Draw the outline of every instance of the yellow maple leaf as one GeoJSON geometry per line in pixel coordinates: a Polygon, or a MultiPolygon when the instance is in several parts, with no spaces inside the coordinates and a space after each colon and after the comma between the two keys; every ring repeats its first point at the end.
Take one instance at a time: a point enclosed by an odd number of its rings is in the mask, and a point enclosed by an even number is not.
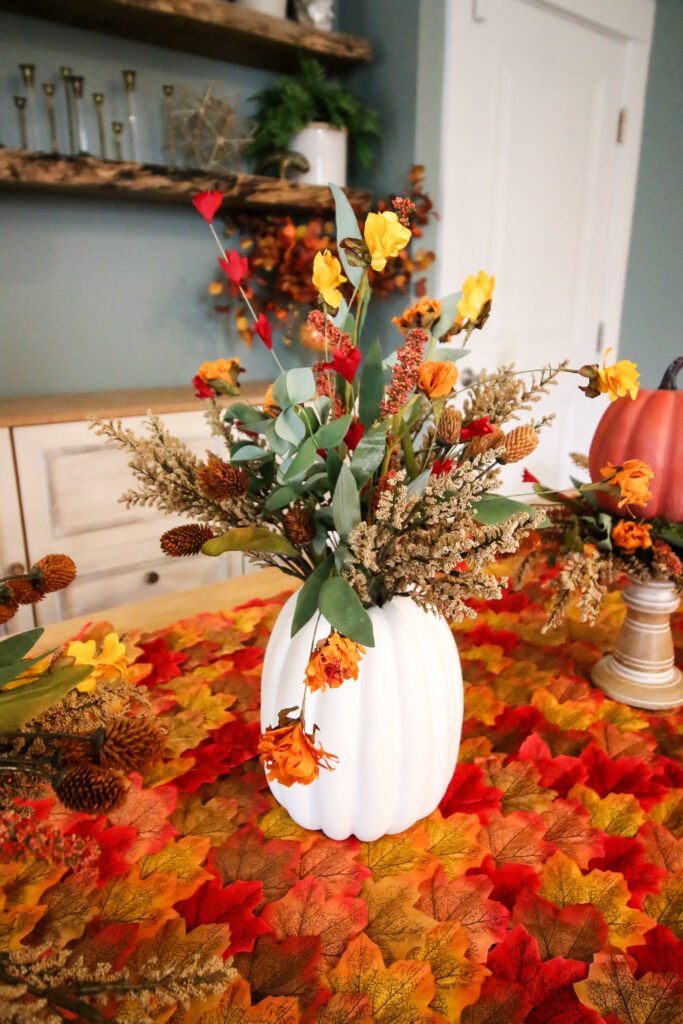
{"type": "Polygon", "coordinates": [[[96,878],[89,880],[80,873],[72,874],[47,890],[42,899],[46,911],[35,928],[35,934],[32,938],[32,944],[37,945],[45,944],[57,949],[62,949],[68,942],[82,936],[88,923],[95,915],[96,909],[92,894],[96,887],[96,878]]]}
{"type": "Polygon", "coordinates": [[[387,961],[404,958],[410,949],[421,944],[426,934],[434,928],[437,922],[415,906],[420,896],[417,886],[414,882],[400,877],[387,877],[376,882],[370,879],[365,880],[360,894],[367,904],[368,923],[365,932],[377,945],[387,961]]]}
{"type": "Polygon", "coordinates": [[[648,819],[636,797],[629,793],[611,793],[602,799],[590,788],[581,784],[575,784],[568,794],[568,798],[580,801],[590,815],[590,822],[593,827],[615,836],[634,837],[638,830],[648,819]]]}
{"type": "Polygon", "coordinates": [[[266,840],[275,839],[283,839],[295,841],[299,844],[302,852],[308,851],[315,842],[321,837],[319,832],[307,830],[296,823],[282,806],[278,805],[276,807],[268,811],[257,819],[257,823],[266,840]]]}
{"type": "Polygon", "coordinates": [[[639,980],[633,976],[624,955],[601,952],[596,954],[586,979],[573,985],[582,1003],[594,1009],[602,1016],[629,1024],[683,1024],[683,983],[675,973],[659,974],[647,973],[639,980]]]}
{"type": "Polygon", "coordinates": [[[143,788],[148,789],[166,784],[187,773],[195,763],[195,758],[186,756],[157,762],[145,770],[142,775],[142,782],[143,788]]]}
{"type": "Polygon", "coordinates": [[[134,864],[126,876],[119,876],[106,883],[98,892],[94,901],[98,907],[102,925],[113,923],[137,923],[140,929],[138,934],[141,939],[154,933],[164,922],[178,916],[172,905],[176,900],[176,880],[174,876],[158,872],[143,880],[140,876],[140,864],[134,864]]]}
{"type": "Polygon", "coordinates": [[[488,671],[496,675],[513,663],[513,659],[505,655],[504,648],[498,645],[492,644],[484,644],[460,651],[460,660],[482,661],[488,671]]]}
{"type": "Polygon", "coordinates": [[[653,921],[645,914],[627,905],[631,895],[624,877],[614,872],[595,869],[585,876],[571,858],[560,851],[547,860],[543,868],[540,895],[561,908],[571,905],[592,904],[602,915],[609,927],[609,939],[611,944],[621,949],[642,943],[644,933],[654,926],[653,921]]]}
{"type": "Polygon", "coordinates": [[[629,707],[624,704],[605,699],[601,706],[601,718],[617,727],[621,731],[627,732],[647,730],[649,726],[649,721],[645,714],[637,709],[629,707]]]}
{"type": "Polygon", "coordinates": [[[167,731],[165,746],[166,751],[172,758],[181,754],[186,750],[194,750],[202,741],[206,739],[208,734],[201,711],[195,710],[184,710],[180,712],[162,715],[160,720],[167,731]]]}
{"type": "Polygon", "coordinates": [[[44,892],[57,883],[67,870],[65,864],[56,864],[45,858],[28,857],[18,863],[18,870],[13,872],[11,880],[5,880],[3,884],[3,891],[8,903],[33,906],[39,903],[44,892]]]}
{"type": "Polygon", "coordinates": [[[683,938],[683,870],[665,877],[660,884],[659,892],[655,894],[650,894],[645,897],[644,906],[647,913],[658,923],[670,929],[679,941],[683,938]]]}
{"type": "Polygon", "coordinates": [[[236,831],[238,826],[233,820],[238,813],[238,805],[236,800],[216,796],[204,802],[197,792],[180,795],[177,807],[170,819],[175,828],[183,835],[196,835],[208,837],[212,847],[218,847],[236,831]]]}
{"type": "Polygon", "coordinates": [[[223,994],[217,1006],[201,1016],[198,1024],[299,1024],[298,1001],[296,997],[269,997],[252,1006],[250,986],[247,981],[238,977],[230,985],[223,994]]]}
{"type": "Polygon", "coordinates": [[[427,818],[423,820],[422,824],[427,834],[428,840],[426,849],[428,854],[438,859],[447,877],[452,878],[458,877],[471,868],[480,866],[488,853],[488,847],[482,837],[481,825],[477,815],[457,812],[444,819],[438,808],[427,818]]]}
{"type": "Polygon", "coordinates": [[[0,953],[21,948],[23,938],[31,932],[45,912],[45,906],[32,906],[16,905],[5,908],[5,895],[0,891],[0,953]]]}
{"type": "Polygon", "coordinates": [[[488,757],[476,760],[484,772],[486,785],[502,790],[500,807],[503,814],[507,814],[513,811],[530,811],[540,814],[550,808],[556,797],[555,793],[538,785],[540,773],[532,761],[512,761],[508,764],[504,764],[504,755],[494,754],[488,757]]]}
{"type": "Polygon", "coordinates": [[[418,823],[402,833],[383,837],[371,842],[361,842],[358,859],[370,869],[375,879],[396,875],[408,874],[412,877],[422,876],[426,877],[433,868],[433,862],[426,850],[428,839],[425,829],[418,823]]]}
{"type": "Polygon", "coordinates": [[[477,757],[488,755],[492,750],[492,742],[486,737],[481,736],[469,738],[461,742],[458,755],[458,763],[472,763],[477,757]]]}
{"type": "Polygon", "coordinates": [[[171,876],[175,881],[173,902],[189,898],[203,882],[208,880],[213,876],[202,865],[210,848],[211,842],[208,836],[189,835],[178,839],[174,839],[166,843],[159,852],[141,857],[138,863],[141,880],[145,880],[154,875],[162,875],[171,876]]]}
{"type": "Polygon", "coordinates": [[[578,701],[568,700],[560,703],[555,696],[546,689],[541,689],[534,692],[531,702],[534,706],[538,707],[548,721],[556,725],[563,730],[574,730],[585,731],[592,724],[602,718],[601,707],[593,700],[589,701],[578,701]]]}
{"type": "Polygon", "coordinates": [[[483,981],[491,973],[488,969],[468,956],[469,944],[468,934],[456,920],[439,924],[426,935],[421,945],[409,952],[408,959],[424,961],[430,965],[436,986],[436,994],[430,1005],[433,1010],[440,1014],[448,1021],[458,1021],[464,1008],[475,1003],[479,995],[483,981]]]}
{"type": "Polygon", "coordinates": [[[495,719],[505,708],[505,704],[495,696],[491,688],[487,686],[468,686],[465,690],[465,699],[464,720],[475,719],[487,725],[493,725],[495,719]]]}
{"type": "Polygon", "coordinates": [[[661,801],[650,809],[650,817],[653,821],[667,829],[675,838],[683,838],[683,789],[673,789],[661,801]]]}

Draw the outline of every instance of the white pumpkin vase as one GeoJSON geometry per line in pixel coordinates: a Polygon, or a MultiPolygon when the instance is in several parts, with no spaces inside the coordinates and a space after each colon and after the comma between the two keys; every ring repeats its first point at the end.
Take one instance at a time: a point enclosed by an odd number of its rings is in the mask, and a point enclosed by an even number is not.
{"type": "MultiPolygon", "coordinates": [[[[402,831],[432,812],[442,799],[456,766],[463,716],[463,689],[460,662],[454,638],[445,619],[423,610],[409,598],[401,596],[369,609],[376,645],[367,649],[359,665],[359,679],[347,679],[340,688],[306,693],[305,731],[317,724],[316,744],[340,758],[333,770],[321,769],[319,777],[310,785],[269,783],[272,794],[301,827],[321,830],[332,839],[346,839],[350,834],[365,842],[402,831]]],[[[329,635],[330,625],[321,617],[316,627],[316,616],[292,639],[290,635],[297,594],[287,600],[270,637],[263,664],[261,702],[261,729],[276,725],[280,709],[300,706],[306,667],[314,641],[329,635]]]]}

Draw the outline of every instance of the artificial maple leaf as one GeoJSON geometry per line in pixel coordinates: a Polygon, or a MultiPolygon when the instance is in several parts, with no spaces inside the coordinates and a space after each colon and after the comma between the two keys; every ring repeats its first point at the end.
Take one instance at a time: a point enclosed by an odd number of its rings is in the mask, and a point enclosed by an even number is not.
{"type": "Polygon", "coordinates": [[[650,815],[651,819],[658,824],[664,826],[675,838],[683,838],[683,789],[678,789],[671,792],[660,802],[651,808],[650,815]]]}
{"type": "Polygon", "coordinates": [[[5,895],[0,891],[0,953],[22,948],[22,939],[29,934],[45,912],[45,906],[30,906],[16,905],[5,907],[5,895]]]}
{"type": "Polygon", "coordinates": [[[216,797],[204,802],[196,792],[189,794],[181,794],[176,809],[171,816],[171,822],[181,835],[199,835],[208,837],[212,846],[219,846],[237,829],[231,820],[237,815],[237,801],[216,797]]]}
{"type": "Polygon", "coordinates": [[[584,978],[588,972],[585,962],[555,957],[542,962],[536,940],[519,924],[506,933],[504,940],[489,953],[487,960],[487,966],[497,978],[520,984],[529,999],[533,1008],[537,1008],[557,995],[564,988],[584,978]]]}
{"type": "Polygon", "coordinates": [[[638,831],[638,838],[644,848],[647,860],[669,872],[683,871],[683,839],[676,839],[665,827],[649,821],[638,831]]]}
{"type": "Polygon", "coordinates": [[[491,945],[501,940],[506,930],[509,914],[505,907],[489,899],[494,883],[485,875],[469,875],[450,881],[442,870],[438,869],[433,876],[419,886],[420,896],[416,903],[417,908],[431,918],[439,922],[456,921],[463,927],[468,937],[470,952],[474,959],[482,961],[491,945]]]}
{"type": "Polygon", "coordinates": [[[460,651],[460,659],[466,663],[462,666],[465,680],[471,663],[471,668],[477,673],[477,677],[481,677],[482,668],[495,676],[511,664],[513,659],[506,656],[503,646],[491,644],[484,644],[477,647],[460,651]]]}
{"type": "Polygon", "coordinates": [[[154,961],[165,971],[181,971],[187,967],[191,967],[194,961],[202,962],[209,958],[225,956],[230,942],[230,927],[224,923],[208,923],[189,928],[181,916],[167,922],[151,936],[140,942],[127,962],[143,975],[149,962],[154,961]]]}
{"type": "Polygon", "coordinates": [[[151,665],[151,670],[144,680],[145,686],[151,688],[181,675],[181,667],[187,660],[187,655],[179,652],[169,650],[163,637],[158,638],[138,644],[142,652],[137,659],[135,663],[142,663],[151,665]]]}
{"type": "Polygon", "coordinates": [[[97,965],[110,964],[114,970],[120,970],[136,946],[139,928],[135,922],[123,924],[117,923],[95,928],[91,924],[82,938],[69,948],[69,965],[82,964],[86,971],[93,971],[97,965]]]}
{"type": "Polygon", "coordinates": [[[257,939],[252,954],[238,953],[234,959],[235,966],[244,979],[249,982],[252,1000],[260,1000],[270,996],[282,996],[297,997],[310,1016],[316,1008],[329,997],[329,989],[322,985],[319,979],[319,967],[321,959],[320,940],[317,936],[291,936],[279,942],[273,934],[264,934],[257,939]]]}
{"type": "Polygon", "coordinates": [[[681,1024],[683,1020],[683,982],[674,974],[646,974],[637,980],[629,969],[627,961],[623,955],[604,952],[596,955],[587,979],[576,984],[575,989],[582,1002],[598,1011],[604,1017],[611,1015],[623,1024],[681,1024]]]}
{"type": "MultiPolygon", "coordinates": [[[[530,704],[531,697],[536,687],[543,687],[550,683],[553,675],[549,672],[540,672],[537,665],[533,661],[525,660],[517,660],[492,681],[491,687],[496,695],[508,707],[512,708],[530,704]]],[[[519,658],[519,651],[516,651],[516,658],[519,658]]]]}
{"type": "Polygon", "coordinates": [[[89,921],[96,915],[96,904],[91,895],[96,886],[95,878],[87,880],[80,874],[71,874],[57,885],[52,886],[42,895],[41,903],[46,908],[34,931],[31,941],[33,945],[47,945],[60,950],[71,941],[82,936],[89,921]]]}
{"type": "Polygon", "coordinates": [[[486,825],[482,825],[482,838],[497,866],[510,862],[526,864],[535,867],[541,866],[553,848],[542,839],[547,831],[545,824],[539,816],[526,812],[515,812],[505,816],[493,811],[486,825]]]}
{"type": "Polygon", "coordinates": [[[500,808],[500,797],[503,793],[494,787],[485,784],[483,771],[479,763],[460,764],[458,764],[439,806],[440,811],[445,818],[456,812],[477,814],[482,822],[486,822],[489,811],[500,808]]]}
{"type": "Polygon", "coordinates": [[[369,1001],[365,994],[341,992],[333,995],[320,1009],[316,1017],[316,1024],[372,1024],[371,1009],[369,1001]]]}
{"type": "Polygon", "coordinates": [[[12,865],[13,870],[10,876],[5,878],[2,883],[2,888],[8,904],[35,906],[40,902],[42,894],[49,888],[57,883],[67,870],[64,864],[55,863],[47,858],[29,856],[19,862],[12,865]]]}
{"type": "Polygon", "coordinates": [[[543,883],[539,894],[561,908],[571,905],[590,903],[601,913],[608,925],[610,942],[621,949],[637,943],[652,925],[651,919],[641,912],[628,906],[630,895],[625,879],[613,873],[594,870],[583,876],[577,864],[563,853],[557,851],[544,865],[542,873],[543,883]]]}
{"type": "Polygon", "coordinates": [[[521,1024],[531,1006],[529,998],[521,985],[487,976],[483,984],[477,1002],[464,1009],[461,1018],[461,1024],[521,1024]]]}
{"type": "Polygon", "coordinates": [[[615,726],[622,731],[632,731],[647,730],[649,725],[646,714],[625,704],[605,699],[601,709],[601,717],[615,726]]]}
{"type": "Polygon", "coordinates": [[[442,868],[448,877],[457,877],[469,869],[480,865],[487,853],[486,845],[481,840],[481,825],[476,815],[455,813],[444,819],[438,810],[421,822],[428,836],[426,851],[432,857],[437,858],[442,868]]]}
{"type": "Polygon", "coordinates": [[[197,1024],[299,1024],[298,1000],[291,997],[267,998],[256,1005],[252,1005],[250,987],[244,979],[238,977],[224,992],[217,1006],[202,1015],[197,1024]]]}
{"type": "Polygon", "coordinates": [[[494,884],[489,897],[495,902],[501,903],[511,912],[520,894],[525,891],[534,892],[540,887],[541,881],[535,869],[527,865],[507,863],[498,868],[491,857],[486,857],[478,869],[477,873],[486,874],[494,884]]]}
{"type": "Polygon", "coordinates": [[[510,630],[493,629],[488,625],[484,623],[477,623],[477,625],[470,629],[464,634],[467,639],[467,643],[476,646],[487,644],[499,645],[507,655],[519,644],[519,639],[518,634],[510,630]]]}
{"type": "Polygon", "coordinates": [[[361,894],[367,905],[367,925],[365,932],[379,947],[386,962],[404,958],[410,949],[421,944],[426,933],[435,927],[436,921],[415,906],[420,895],[416,884],[410,880],[398,877],[387,877],[377,882],[368,879],[363,886],[361,894]]]}
{"type": "Polygon", "coordinates": [[[578,701],[568,700],[561,703],[548,689],[541,688],[534,692],[531,703],[542,712],[547,721],[557,726],[563,730],[571,730],[586,731],[589,726],[602,717],[601,711],[593,700],[587,701],[578,701]]]}
{"type": "Polygon", "coordinates": [[[602,720],[589,727],[593,745],[605,752],[613,762],[623,756],[627,756],[639,758],[646,762],[650,761],[657,748],[656,740],[649,734],[623,732],[610,722],[602,720]]]}
{"type": "Polygon", "coordinates": [[[299,845],[302,852],[308,850],[319,838],[320,832],[305,829],[296,823],[282,806],[278,805],[258,818],[257,823],[266,840],[274,838],[296,841],[299,845]]]}
{"type": "MultiPolygon", "coordinates": [[[[191,752],[207,738],[207,733],[201,712],[196,710],[184,710],[184,711],[161,715],[160,721],[166,730],[165,745],[166,753],[174,758],[187,752],[191,752]]],[[[188,763],[186,767],[186,771],[192,766],[188,763]]]]}
{"type": "Polygon", "coordinates": [[[479,995],[483,981],[489,975],[487,968],[468,957],[469,941],[467,934],[457,921],[440,923],[426,935],[422,943],[408,954],[408,959],[424,961],[430,965],[436,988],[436,995],[429,1006],[448,1021],[459,1020],[463,1008],[475,1002],[479,995]]]}
{"type": "Polygon", "coordinates": [[[664,974],[675,974],[683,981],[683,940],[677,940],[668,928],[659,925],[645,934],[645,944],[629,947],[627,953],[636,966],[634,972],[637,978],[648,972],[664,974]]]}
{"type": "Polygon", "coordinates": [[[323,968],[328,969],[334,966],[350,939],[365,928],[368,920],[368,912],[364,900],[348,896],[333,896],[326,899],[324,885],[311,875],[297,882],[279,901],[267,904],[261,912],[261,917],[272,930],[278,939],[284,939],[290,936],[319,936],[323,968]]]}
{"type": "Polygon", "coordinates": [[[635,836],[639,829],[647,820],[647,815],[642,809],[637,799],[629,793],[611,793],[602,799],[589,787],[577,784],[569,792],[569,798],[579,801],[589,812],[591,825],[611,835],[620,836],[635,836]]]}
{"type": "Polygon", "coordinates": [[[386,968],[380,950],[366,935],[361,934],[348,945],[335,969],[328,973],[326,980],[334,993],[352,993],[366,996],[371,1008],[372,1020],[387,1024],[420,1024],[434,1019],[428,1008],[435,994],[435,985],[430,966],[425,962],[405,960],[396,962],[386,968]]]}
{"type": "Polygon", "coordinates": [[[532,731],[540,726],[545,719],[537,707],[528,706],[508,707],[497,717],[493,727],[486,730],[485,735],[490,739],[493,751],[508,753],[518,750],[522,742],[532,731]]]}
{"type": "Polygon", "coordinates": [[[630,904],[642,909],[644,895],[658,891],[660,881],[666,874],[664,869],[643,860],[644,848],[638,839],[615,836],[606,836],[602,855],[593,858],[588,867],[612,871],[625,877],[631,896],[630,904]]]}
{"type": "Polygon", "coordinates": [[[230,925],[230,943],[224,955],[251,951],[256,937],[271,930],[265,921],[254,915],[253,911],[262,901],[263,887],[260,881],[236,881],[223,889],[219,878],[215,876],[206,882],[189,899],[175,903],[175,908],[185,920],[190,929],[202,924],[223,923],[230,925]]]}
{"type": "MultiPolygon", "coordinates": [[[[462,738],[458,753],[458,764],[472,764],[478,756],[487,756],[492,750],[492,745],[490,740],[484,736],[472,736],[468,738],[462,738]]],[[[452,810],[460,810],[461,808],[456,807],[452,810]]],[[[464,810],[468,808],[462,808],[464,810]]]]}
{"type": "Polygon", "coordinates": [[[501,791],[500,811],[506,816],[513,811],[531,811],[539,814],[551,807],[555,794],[538,786],[540,774],[534,764],[528,761],[513,760],[504,765],[502,755],[493,755],[478,761],[484,772],[486,784],[501,791]]]}
{"type": "Polygon", "coordinates": [[[505,703],[498,699],[490,688],[486,686],[480,686],[468,685],[465,690],[464,715],[464,720],[473,719],[492,726],[497,716],[505,709],[505,703]]]}
{"type": "Polygon", "coordinates": [[[139,933],[142,938],[152,934],[166,921],[178,915],[172,908],[176,883],[174,876],[158,872],[144,880],[140,879],[140,867],[134,864],[126,877],[118,877],[105,884],[98,894],[98,909],[101,922],[105,925],[111,923],[135,923],[139,925],[139,933]]]}
{"type": "Polygon", "coordinates": [[[218,797],[235,801],[237,805],[237,812],[233,822],[236,828],[246,824],[255,825],[258,818],[270,808],[274,806],[275,802],[268,788],[265,774],[259,764],[256,771],[245,771],[241,774],[236,774],[225,777],[210,786],[205,787],[201,792],[207,796],[218,797]]]}
{"type": "Polygon", "coordinates": [[[527,932],[536,940],[541,958],[545,960],[557,957],[590,963],[595,953],[599,952],[607,943],[608,925],[600,913],[594,907],[587,904],[579,905],[569,905],[561,909],[542,897],[532,892],[521,892],[512,912],[513,921],[517,924],[523,924],[527,932]]]}
{"type": "Polygon", "coordinates": [[[428,836],[420,823],[401,833],[383,837],[372,842],[361,842],[358,856],[360,861],[371,870],[374,879],[378,880],[383,877],[406,874],[415,877],[420,874],[429,872],[430,858],[426,851],[428,836]]]}
{"type": "Polygon", "coordinates": [[[176,830],[168,819],[175,809],[178,797],[177,790],[172,786],[160,786],[150,790],[142,790],[140,775],[130,775],[131,784],[123,804],[116,810],[109,812],[108,819],[113,825],[124,826],[135,830],[136,838],[126,856],[130,863],[135,862],[140,856],[160,850],[166,842],[176,834],[176,830]]]}
{"type": "Polygon", "coordinates": [[[353,836],[342,843],[326,838],[321,838],[302,853],[299,868],[299,875],[302,879],[310,874],[323,883],[326,896],[337,895],[358,896],[363,881],[371,875],[371,871],[356,858],[361,844],[353,836]]]}
{"type": "Polygon", "coordinates": [[[575,801],[556,799],[549,809],[540,815],[546,826],[544,842],[572,857],[582,870],[587,868],[591,859],[603,855],[606,838],[598,829],[592,827],[589,815],[581,804],[575,801]]]}
{"type": "Polygon", "coordinates": [[[524,760],[533,761],[540,774],[540,782],[543,787],[553,790],[561,796],[565,796],[569,790],[574,784],[585,781],[588,773],[586,768],[578,758],[561,755],[553,758],[548,746],[536,732],[526,739],[519,749],[519,757],[524,760]]]}
{"type": "Polygon", "coordinates": [[[289,890],[296,880],[300,851],[297,844],[288,841],[272,840],[265,842],[261,832],[254,826],[245,826],[225,843],[211,852],[208,863],[217,869],[225,885],[238,880],[259,880],[263,882],[265,900],[270,903],[278,900],[289,890]]]}
{"type": "Polygon", "coordinates": [[[601,798],[611,793],[630,793],[639,798],[660,798],[666,793],[666,789],[654,780],[652,768],[643,762],[642,758],[622,756],[615,761],[593,744],[589,744],[582,752],[580,759],[588,771],[586,785],[590,786],[601,798]]]}
{"type": "Polygon", "coordinates": [[[683,939],[683,872],[678,872],[668,876],[661,882],[659,893],[646,896],[643,902],[645,912],[658,923],[670,929],[677,939],[683,939]]]}
{"type": "Polygon", "coordinates": [[[157,853],[143,856],[138,863],[141,879],[144,880],[153,875],[171,875],[175,880],[175,900],[188,899],[204,881],[210,879],[210,873],[202,867],[210,847],[209,837],[192,835],[170,841],[157,853]]]}

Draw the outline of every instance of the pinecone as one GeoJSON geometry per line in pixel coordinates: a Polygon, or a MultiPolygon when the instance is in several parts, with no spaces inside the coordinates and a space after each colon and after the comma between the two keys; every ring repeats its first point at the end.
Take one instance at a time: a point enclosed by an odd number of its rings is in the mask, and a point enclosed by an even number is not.
{"type": "Polygon", "coordinates": [[[284,516],[285,534],[294,545],[302,546],[310,542],[315,536],[316,531],[314,519],[308,507],[302,504],[295,504],[284,516]]]}
{"type": "Polygon", "coordinates": [[[202,465],[197,473],[197,484],[201,492],[208,498],[215,501],[240,498],[247,492],[249,481],[248,475],[244,469],[226,462],[216,457],[209,457],[208,463],[202,465]]]}
{"type": "Polygon", "coordinates": [[[66,739],[61,741],[58,748],[59,754],[59,765],[62,767],[67,767],[71,768],[88,764],[92,765],[96,763],[93,750],[89,742],[89,736],[86,735],[83,742],[73,739],[66,739]]]}
{"type": "Polygon", "coordinates": [[[168,556],[179,557],[199,554],[204,543],[213,538],[213,532],[208,526],[201,524],[189,524],[170,529],[163,534],[160,540],[161,551],[168,556]]]}
{"type": "Polygon", "coordinates": [[[32,572],[38,570],[35,586],[43,594],[51,593],[63,589],[73,582],[76,576],[76,566],[71,558],[63,554],[49,554],[40,559],[33,568],[32,572]]]}
{"type": "Polygon", "coordinates": [[[9,586],[0,584],[0,624],[7,622],[15,615],[18,609],[18,602],[13,592],[9,586]]]}
{"type": "Polygon", "coordinates": [[[165,742],[161,728],[152,718],[145,716],[131,718],[120,717],[111,722],[104,728],[101,747],[97,756],[100,765],[122,771],[127,774],[132,771],[141,771],[162,758],[165,742]]]}
{"type": "Polygon", "coordinates": [[[472,459],[477,456],[494,448],[499,448],[503,446],[504,432],[498,427],[494,427],[493,432],[473,437],[469,442],[464,454],[464,459],[472,459]]]}
{"type": "Polygon", "coordinates": [[[509,433],[505,438],[505,453],[504,457],[506,462],[513,463],[521,461],[535,450],[539,442],[539,436],[533,427],[529,425],[525,425],[516,428],[509,433]]]}
{"type": "Polygon", "coordinates": [[[126,780],[120,773],[96,766],[82,765],[67,772],[55,786],[55,791],[62,804],[69,810],[96,814],[105,813],[118,807],[124,800],[127,788],[126,780]]]}
{"type": "Polygon", "coordinates": [[[439,421],[436,435],[438,440],[449,445],[453,445],[458,441],[462,424],[462,415],[453,407],[446,407],[439,421]]]}
{"type": "Polygon", "coordinates": [[[20,605],[26,605],[36,603],[43,599],[47,591],[42,591],[38,589],[33,579],[25,577],[14,579],[9,582],[9,586],[16,601],[20,605]]]}

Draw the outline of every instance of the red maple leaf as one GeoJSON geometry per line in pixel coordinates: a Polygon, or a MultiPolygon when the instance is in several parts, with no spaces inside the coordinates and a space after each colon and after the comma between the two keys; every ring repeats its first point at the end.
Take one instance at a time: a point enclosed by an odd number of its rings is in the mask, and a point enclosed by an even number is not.
{"type": "Polygon", "coordinates": [[[164,683],[181,675],[180,667],[187,661],[188,655],[178,651],[171,651],[167,649],[164,637],[159,637],[151,642],[138,644],[143,653],[138,656],[135,663],[152,664],[152,672],[142,680],[145,686],[150,687],[164,683]]]}
{"type": "Polygon", "coordinates": [[[666,794],[666,789],[653,779],[652,769],[639,757],[623,757],[613,760],[602,750],[591,743],[581,752],[580,759],[588,771],[587,784],[602,798],[611,793],[630,793],[639,798],[651,798],[655,801],[666,794]]]}
{"type": "Polygon", "coordinates": [[[522,705],[515,708],[507,708],[496,717],[493,727],[484,731],[491,741],[493,750],[508,753],[518,750],[525,738],[535,729],[545,722],[544,716],[537,707],[529,705],[522,705]]]}
{"type": "Polygon", "coordinates": [[[683,940],[677,940],[669,929],[660,924],[644,935],[645,945],[628,947],[627,952],[636,963],[634,974],[638,978],[649,972],[656,974],[675,974],[683,980],[683,940]]]}
{"type": "Polygon", "coordinates": [[[246,724],[237,717],[213,732],[208,739],[192,750],[184,752],[182,756],[192,757],[195,763],[186,774],[174,779],[174,785],[180,792],[192,792],[204,783],[215,781],[219,775],[227,774],[231,768],[237,767],[255,756],[260,735],[260,725],[257,721],[246,724]]]}
{"type": "Polygon", "coordinates": [[[589,870],[597,869],[616,872],[625,878],[631,894],[628,905],[642,910],[644,895],[658,891],[660,881],[666,874],[665,870],[643,859],[645,848],[636,838],[610,835],[605,835],[605,844],[604,855],[590,859],[589,870]]]}
{"type": "Polygon", "coordinates": [[[495,629],[484,623],[482,623],[466,633],[464,637],[469,645],[478,646],[490,644],[502,647],[506,655],[515,648],[519,642],[519,637],[515,632],[508,630],[501,630],[495,629]]]}
{"type": "Polygon", "coordinates": [[[532,1007],[536,1008],[554,997],[562,990],[585,977],[588,971],[587,963],[556,957],[546,961],[541,960],[536,940],[530,935],[522,925],[516,925],[488,955],[487,965],[496,978],[520,984],[531,1002],[532,1007]]]}
{"type": "Polygon", "coordinates": [[[493,858],[487,856],[481,866],[475,869],[470,869],[470,873],[485,873],[495,885],[490,894],[490,899],[504,905],[509,911],[513,910],[519,896],[523,892],[535,892],[541,887],[541,878],[533,867],[522,864],[506,863],[497,868],[493,858]]]}
{"type": "Polygon", "coordinates": [[[130,862],[126,855],[132,847],[137,836],[137,829],[131,825],[110,825],[104,815],[78,822],[68,829],[68,833],[93,839],[101,850],[97,862],[99,883],[102,884],[116,876],[124,874],[129,870],[130,862]]]}
{"type": "Polygon", "coordinates": [[[545,788],[551,788],[561,796],[565,797],[574,784],[585,782],[588,774],[586,766],[578,758],[561,755],[553,757],[547,744],[542,740],[538,734],[532,733],[520,746],[518,754],[519,759],[533,761],[540,772],[540,784],[545,788]]]}
{"type": "Polygon", "coordinates": [[[499,810],[502,791],[494,787],[486,786],[484,782],[484,774],[482,768],[475,764],[458,764],[439,807],[444,817],[448,817],[455,812],[470,813],[476,813],[482,822],[486,821],[491,810],[499,810]]]}
{"type": "Polygon", "coordinates": [[[252,670],[262,663],[264,655],[264,648],[256,646],[249,646],[235,652],[232,656],[234,666],[238,671],[245,672],[252,670]]]}
{"type": "Polygon", "coordinates": [[[230,925],[230,945],[223,954],[224,959],[239,952],[250,952],[257,937],[270,931],[269,925],[252,911],[261,903],[263,896],[263,883],[257,880],[247,881],[237,880],[223,889],[220,877],[216,876],[212,880],[205,882],[189,899],[175,903],[175,909],[184,917],[189,930],[203,924],[226,923],[230,925]]]}

